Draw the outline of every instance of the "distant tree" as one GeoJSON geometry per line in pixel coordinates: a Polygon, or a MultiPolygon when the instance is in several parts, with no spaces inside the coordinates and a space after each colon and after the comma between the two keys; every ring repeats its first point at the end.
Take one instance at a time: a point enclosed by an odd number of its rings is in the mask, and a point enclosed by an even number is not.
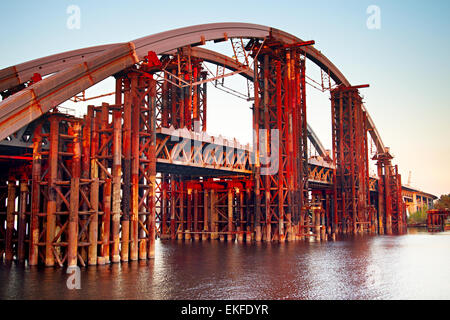
{"type": "Polygon", "coordinates": [[[450,209],[450,194],[446,194],[448,195],[441,195],[440,199],[437,200],[434,206],[437,209],[441,209],[439,210],[446,209],[450,209]]]}
{"type": "Polygon", "coordinates": [[[424,206],[420,208],[415,212],[410,214],[407,218],[407,223],[410,224],[421,224],[426,223],[427,218],[427,214],[428,208],[425,204],[424,206]]]}

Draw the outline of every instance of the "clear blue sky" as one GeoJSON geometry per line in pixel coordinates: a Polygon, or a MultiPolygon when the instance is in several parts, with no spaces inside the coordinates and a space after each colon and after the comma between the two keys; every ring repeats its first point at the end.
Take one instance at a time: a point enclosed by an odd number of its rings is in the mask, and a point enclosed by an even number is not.
{"type": "MultiPolygon", "coordinates": [[[[272,26],[287,31],[305,40],[316,39],[316,46],[342,71],[352,84],[370,83],[371,87],[362,91],[365,98],[366,106],[375,122],[384,142],[394,153],[405,183],[408,178],[408,172],[412,170],[412,185],[435,194],[450,193],[450,103],[447,94],[449,90],[450,54],[450,1],[370,1],[356,0],[334,1],[247,1],[109,1],[61,1],[2,1],[0,5],[0,33],[1,37],[0,68],[62,51],[100,44],[127,41],[150,34],[185,26],[204,23],[232,21],[254,23],[272,26]],[[66,29],[67,7],[73,3],[81,8],[81,30],[66,29]],[[369,5],[378,5],[381,10],[381,30],[369,30],[366,26],[367,15],[366,10],[369,5]]],[[[311,123],[326,146],[330,147],[329,128],[329,117],[321,117],[329,112],[329,103],[322,99],[320,103],[309,105],[308,110],[311,123]]]]}

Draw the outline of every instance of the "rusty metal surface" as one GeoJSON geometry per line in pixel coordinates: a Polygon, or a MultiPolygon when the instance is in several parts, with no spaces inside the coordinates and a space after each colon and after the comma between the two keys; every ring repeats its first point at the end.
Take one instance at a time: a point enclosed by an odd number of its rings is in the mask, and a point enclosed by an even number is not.
{"type": "MultiPolygon", "coordinates": [[[[220,64],[233,71],[237,70],[242,66],[236,62],[236,60],[231,58],[227,56],[214,51],[198,47],[194,47],[189,50],[189,54],[194,57],[199,58],[211,63],[216,64],[220,64]]],[[[310,125],[307,125],[308,137],[309,139],[316,149],[320,156],[325,157],[326,155],[326,150],[318,137],[315,133],[310,125]]],[[[253,81],[254,77],[254,70],[248,69],[239,74],[244,77],[252,81],[253,81]]]]}
{"type": "MultiPolygon", "coordinates": [[[[227,56],[214,51],[198,47],[194,47],[189,50],[189,54],[193,57],[199,58],[212,63],[217,64],[221,64],[227,68],[233,71],[238,70],[240,66],[235,60],[227,56]]],[[[317,135],[315,133],[309,123],[307,127],[308,133],[308,137],[311,142],[314,146],[320,156],[325,157],[326,151],[317,135]]],[[[251,68],[239,74],[252,81],[253,81],[254,72],[251,68]]],[[[4,140],[0,142],[1,145],[6,144],[10,145],[14,142],[8,142],[4,140]]],[[[29,146],[27,145],[23,144],[24,147],[29,146]]],[[[27,128],[23,128],[20,130],[24,130],[27,128]]]]}
{"type": "MultiPolygon", "coordinates": [[[[302,40],[286,32],[273,28],[261,25],[242,23],[213,23],[187,27],[168,31],[137,39],[132,41],[135,45],[137,55],[140,61],[151,50],[159,54],[165,53],[178,48],[194,44],[200,44],[212,40],[219,40],[225,38],[239,37],[258,38],[262,39],[269,36],[288,44],[301,42],[302,40]]],[[[45,75],[78,63],[87,56],[92,56],[103,50],[110,50],[119,44],[113,44],[104,46],[93,47],[72,51],[34,60],[26,63],[0,70],[0,92],[28,79],[35,72],[45,75]],[[27,70],[24,74],[20,74],[20,70],[27,70]]],[[[306,51],[306,56],[331,76],[336,83],[350,86],[349,82],[334,64],[330,61],[318,50],[312,47],[306,51]]],[[[372,120],[368,115],[370,133],[377,146],[379,152],[384,152],[384,146],[380,136],[372,120]]],[[[30,113],[34,116],[39,116],[39,111],[35,110],[30,113]]],[[[3,102],[0,102],[0,109],[4,109],[3,102]]],[[[0,141],[7,136],[0,135],[0,141]]],[[[21,127],[14,126],[17,131],[21,127]]]]}
{"type": "Polygon", "coordinates": [[[98,55],[94,56],[83,63],[64,70],[25,89],[7,98],[0,103],[0,141],[59,104],[65,101],[83,90],[88,88],[115,73],[138,62],[135,52],[134,47],[132,43],[127,43],[116,47],[98,55]]]}

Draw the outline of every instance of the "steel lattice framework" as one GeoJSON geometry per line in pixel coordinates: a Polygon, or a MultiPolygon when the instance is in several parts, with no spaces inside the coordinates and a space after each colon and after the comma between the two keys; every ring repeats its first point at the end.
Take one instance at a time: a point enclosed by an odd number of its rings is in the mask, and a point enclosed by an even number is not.
{"type": "Polygon", "coordinates": [[[371,224],[369,213],[369,176],[367,151],[367,130],[365,113],[362,108],[362,100],[356,88],[339,87],[331,92],[332,112],[333,159],[334,157],[336,165],[336,177],[334,186],[337,204],[337,215],[342,223],[340,227],[345,234],[348,231],[355,233],[371,224]]]}
{"type": "Polygon", "coordinates": [[[342,233],[372,232],[403,233],[406,226],[401,190],[401,178],[366,109],[358,91],[324,55],[313,47],[314,41],[304,41],[283,31],[259,25],[236,23],[219,23],[177,29],[123,43],[80,49],[43,58],[0,70],[0,140],[0,159],[7,169],[0,177],[0,254],[7,260],[27,260],[30,265],[93,265],[155,257],[155,239],[257,241],[328,240],[342,233]],[[207,135],[207,83],[223,84],[225,78],[237,74],[247,78],[248,90],[252,89],[254,142],[253,147],[241,145],[237,142],[207,135]],[[333,160],[307,124],[306,99],[306,66],[308,59],[316,64],[335,84],[331,96],[333,160]],[[58,112],[58,105],[69,99],[85,101],[84,90],[111,76],[115,77],[114,104],[89,105],[85,117],[79,118],[58,112]],[[234,55],[230,57],[199,47],[209,41],[230,41],[234,55]],[[368,133],[377,146],[378,179],[369,177],[368,133]],[[308,158],[308,138],[319,154],[319,158],[308,158]],[[205,62],[217,65],[217,74],[211,75],[205,67],[205,62]]]}

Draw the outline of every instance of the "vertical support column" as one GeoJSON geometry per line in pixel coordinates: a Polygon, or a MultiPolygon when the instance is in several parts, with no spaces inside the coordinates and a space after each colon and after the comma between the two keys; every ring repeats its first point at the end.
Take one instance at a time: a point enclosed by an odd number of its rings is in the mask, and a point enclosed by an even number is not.
{"type": "Polygon", "coordinates": [[[316,241],[320,241],[320,209],[313,209],[312,212],[312,226],[314,229],[314,236],[316,241]]]}
{"type": "MultiPolygon", "coordinates": [[[[266,158],[270,152],[269,146],[270,136],[268,132],[270,129],[269,96],[269,81],[270,77],[269,70],[269,55],[264,55],[264,60],[263,68],[264,76],[263,81],[264,85],[263,89],[264,105],[263,104],[264,110],[264,128],[266,131],[266,138],[265,142],[264,151],[266,158]]],[[[264,174],[264,183],[265,205],[265,226],[264,241],[272,241],[272,222],[271,199],[271,195],[270,191],[271,187],[271,183],[269,174],[264,174]]]]}
{"type": "MultiPolygon", "coordinates": [[[[254,226],[255,240],[256,242],[260,242],[262,240],[261,219],[261,201],[260,180],[260,167],[256,167],[255,179],[255,192],[254,194],[255,212],[254,226]]],[[[259,159],[259,157],[257,154],[257,159],[259,159]]]]}
{"type": "MultiPolygon", "coordinates": [[[[276,83],[276,127],[279,131],[280,135],[279,139],[278,156],[278,172],[277,183],[278,195],[277,199],[278,207],[277,209],[278,213],[278,239],[280,242],[284,242],[284,213],[285,187],[284,173],[289,174],[289,161],[284,161],[286,157],[286,143],[289,138],[287,133],[288,125],[284,118],[286,116],[283,111],[283,106],[286,111],[288,108],[288,103],[285,102],[284,106],[281,105],[283,104],[282,97],[282,82],[283,80],[281,66],[281,60],[275,61],[276,83]]],[[[289,71],[290,61],[290,54],[287,53],[286,63],[289,71]]],[[[285,74],[284,80],[285,88],[287,87],[287,78],[291,75],[285,74]]],[[[288,98],[289,94],[289,90],[284,90],[284,95],[288,98]]],[[[271,148],[270,153],[275,152],[271,148]]],[[[271,198],[273,198],[272,194],[271,198]]]]}
{"type": "Polygon", "coordinates": [[[321,238],[322,241],[327,240],[326,228],[325,221],[325,210],[321,210],[320,214],[321,218],[321,236],[320,234],[321,238]]]}
{"type": "Polygon", "coordinates": [[[368,129],[368,120],[366,112],[362,111],[362,108],[359,109],[362,115],[363,137],[362,159],[363,163],[362,170],[361,174],[364,180],[362,191],[361,200],[364,204],[360,207],[364,217],[367,224],[367,231],[374,234],[375,227],[374,222],[372,218],[373,210],[371,203],[370,187],[369,166],[369,152],[368,129]]]}
{"type": "MultiPolygon", "coordinates": [[[[201,99],[202,107],[202,131],[205,132],[206,132],[207,126],[207,85],[205,81],[202,86],[202,95],[201,99]]],[[[201,72],[202,80],[206,80],[207,76],[207,72],[201,72]]]]}
{"type": "Polygon", "coordinates": [[[391,176],[392,173],[390,164],[386,164],[384,165],[385,171],[384,179],[385,195],[385,224],[386,224],[385,228],[386,234],[391,235],[392,233],[392,207],[391,188],[390,184],[391,176]]]}
{"type": "Polygon", "coordinates": [[[406,232],[406,214],[402,197],[402,187],[401,176],[398,172],[398,167],[396,164],[395,169],[395,170],[397,178],[397,191],[396,189],[398,200],[397,198],[398,210],[398,234],[402,234],[406,232]]]}
{"type": "Polygon", "coordinates": [[[17,251],[18,261],[22,264],[25,260],[25,247],[26,229],[27,225],[26,216],[28,204],[27,197],[28,199],[28,178],[27,174],[23,173],[22,174],[20,181],[19,211],[18,228],[18,247],[17,251]]]}
{"type": "Polygon", "coordinates": [[[72,267],[77,265],[78,239],[78,220],[79,208],[80,170],[81,155],[80,138],[80,124],[75,121],[73,131],[73,150],[72,173],[70,192],[70,205],[68,229],[68,249],[67,253],[68,257],[68,266],[72,267]]]}
{"type": "Polygon", "coordinates": [[[1,182],[0,180],[0,263],[4,261],[5,248],[6,244],[6,214],[7,192],[8,194],[7,185],[7,181],[4,181],[4,176],[1,182]]]}
{"type": "MultiPolygon", "coordinates": [[[[54,249],[56,262],[62,267],[62,257],[66,254],[69,263],[69,257],[68,252],[72,244],[68,240],[67,247],[59,246],[65,232],[67,238],[70,239],[70,225],[72,206],[71,198],[72,186],[73,168],[75,152],[75,140],[79,139],[80,133],[75,131],[75,123],[70,121],[61,121],[64,119],[60,117],[60,124],[59,160],[58,163],[59,167],[58,174],[57,205],[56,210],[58,214],[56,214],[56,227],[55,232],[56,236],[54,242],[56,242],[54,249]],[[61,221],[66,218],[67,226],[66,231],[61,234],[61,221]],[[70,191],[68,200],[65,196],[67,188],[70,191]],[[67,215],[63,218],[60,214],[63,212],[67,215]],[[66,169],[71,172],[66,176],[66,169]],[[67,187],[62,182],[66,181],[67,187]],[[65,249],[65,253],[61,251],[65,249]],[[66,210],[63,209],[65,205],[66,210]]],[[[86,245],[78,247],[79,242],[88,243],[88,235],[87,230],[90,222],[87,215],[83,215],[79,216],[79,203],[76,203],[77,223],[77,233],[78,231],[78,222],[81,227],[81,231],[79,235],[75,236],[77,240],[75,250],[75,266],[78,260],[78,253],[80,257],[79,260],[80,264],[84,266],[86,261],[88,261],[88,254],[86,245]]],[[[79,197],[79,192],[80,184],[78,180],[78,188],[74,197],[79,197]]],[[[87,210],[87,205],[83,204],[82,210],[87,210]]],[[[81,148],[79,152],[79,157],[81,157],[81,148]]],[[[81,177],[79,173],[78,179],[81,177]]]]}
{"type": "Polygon", "coordinates": [[[185,240],[191,240],[191,234],[189,234],[193,231],[192,226],[192,188],[191,190],[188,186],[187,191],[187,224],[186,229],[185,240]]]}
{"type": "MultiPolygon", "coordinates": [[[[106,146],[108,143],[108,138],[106,133],[110,131],[108,127],[109,119],[109,105],[103,102],[101,107],[97,112],[93,124],[93,132],[91,148],[91,152],[93,156],[91,160],[91,175],[94,182],[96,178],[105,181],[102,190],[102,205],[103,213],[102,217],[101,238],[102,243],[101,250],[101,257],[99,264],[110,263],[111,229],[111,205],[112,183],[112,175],[107,175],[108,159],[108,150],[106,146]],[[101,142],[102,151],[100,152],[98,143],[101,142]],[[100,175],[98,172],[99,163],[101,163],[100,175]]],[[[121,83],[116,79],[116,102],[120,102],[121,88],[121,83]]]]}
{"type": "MultiPolygon", "coordinates": [[[[101,204],[103,213],[101,221],[101,240],[100,257],[97,259],[99,264],[110,263],[110,230],[111,208],[111,192],[112,186],[111,178],[106,173],[107,161],[105,156],[108,150],[105,148],[101,152],[101,156],[99,153],[99,142],[103,147],[107,142],[107,138],[105,135],[108,125],[109,110],[107,104],[102,104],[101,108],[94,113],[94,118],[92,124],[91,161],[91,177],[92,181],[91,190],[91,199],[93,199],[92,207],[94,211],[95,197],[95,190],[99,196],[100,194],[100,187],[99,180],[104,181],[102,189],[102,199],[101,204]],[[101,157],[102,168],[99,174],[99,156],[101,157]]],[[[117,94],[117,84],[119,87],[118,89],[120,93],[120,83],[116,82],[116,96],[117,94]]],[[[96,202],[97,210],[98,212],[99,202],[99,198],[96,202]]]]}
{"type": "MultiPolygon", "coordinates": [[[[351,223],[350,230],[353,234],[356,234],[357,211],[356,192],[356,185],[355,176],[356,172],[355,163],[355,158],[353,155],[357,156],[357,152],[355,149],[355,142],[357,133],[354,131],[356,124],[355,113],[356,106],[354,106],[354,102],[352,93],[348,94],[347,115],[349,119],[349,124],[348,131],[345,135],[349,137],[350,144],[350,148],[347,155],[350,159],[350,188],[347,189],[351,196],[350,201],[351,214],[349,215],[350,225],[351,223]]],[[[348,165],[348,158],[347,161],[344,165],[348,165]]]]}
{"type": "MultiPolygon", "coordinates": [[[[309,205],[309,190],[308,179],[309,175],[308,158],[307,129],[306,96],[306,56],[304,55],[303,59],[300,59],[300,106],[298,114],[299,119],[298,122],[300,125],[299,146],[300,155],[302,155],[300,159],[300,166],[298,176],[299,184],[300,186],[299,191],[300,197],[299,195],[300,227],[309,223],[308,209],[309,205]]],[[[298,229],[303,233],[308,229],[298,229]]]]}
{"type": "Polygon", "coordinates": [[[200,238],[198,226],[198,190],[196,189],[194,189],[194,240],[198,241],[200,238]]]}
{"type": "Polygon", "coordinates": [[[176,193],[175,182],[175,178],[174,174],[171,174],[170,179],[171,192],[170,203],[170,237],[172,240],[176,239],[176,210],[175,205],[176,205],[175,201],[176,193]]]}
{"type": "Polygon", "coordinates": [[[167,234],[167,219],[168,213],[167,188],[168,190],[167,176],[164,172],[161,175],[161,217],[162,223],[161,232],[162,238],[166,236],[167,234]]]}
{"type": "Polygon", "coordinates": [[[111,252],[112,258],[112,262],[120,262],[120,257],[119,253],[120,247],[120,207],[121,199],[120,195],[121,191],[121,175],[122,167],[121,169],[122,157],[121,149],[122,135],[122,112],[119,110],[113,110],[113,154],[112,187],[112,248],[111,252]]]}
{"type": "Polygon", "coordinates": [[[260,169],[259,134],[260,118],[261,114],[260,89],[260,85],[259,83],[261,79],[260,65],[259,61],[255,61],[254,76],[254,93],[253,116],[253,144],[255,147],[254,154],[253,179],[255,188],[254,197],[254,208],[255,212],[254,219],[254,237],[255,241],[259,242],[262,238],[261,229],[261,219],[260,178],[260,169]]]}
{"type": "Polygon", "coordinates": [[[356,88],[341,86],[331,91],[332,107],[333,154],[336,162],[336,174],[335,185],[337,189],[335,191],[338,197],[338,206],[337,210],[340,220],[343,232],[348,232],[355,233],[364,229],[363,225],[367,223],[368,212],[368,159],[366,154],[367,150],[367,135],[365,121],[365,115],[361,108],[362,100],[356,88]]]}
{"type": "Polygon", "coordinates": [[[232,242],[234,239],[233,231],[234,233],[233,226],[233,190],[230,188],[229,187],[227,191],[228,203],[228,231],[227,240],[228,242],[232,242]]]}
{"type": "Polygon", "coordinates": [[[245,208],[246,216],[246,243],[250,243],[252,239],[252,235],[254,235],[254,229],[252,229],[252,222],[253,220],[254,223],[254,219],[252,220],[252,219],[255,214],[254,211],[254,207],[251,207],[252,191],[252,190],[248,184],[250,183],[246,183],[246,204],[245,208]]]}
{"type": "Polygon", "coordinates": [[[337,201],[336,180],[336,171],[337,170],[333,169],[333,176],[334,185],[331,203],[332,203],[331,215],[332,215],[331,219],[333,224],[332,229],[332,240],[335,241],[336,239],[336,235],[337,235],[339,231],[338,218],[338,208],[337,201]]]}
{"type": "Polygon", "coordinates": [[[293,187],[292,194],[292,206],[291,215],[292,219],[291,230],[292,235],[290,237],[291,240],[300,240],[301,227],[301,217],[303,213],[304,192],[303,191],[304,185],[303,181],[308,182],[303,179],[303,165],[305,161],[301,155],[303,155],[302,135],[304,131],[302,127],[302,119],[301,114],[303,111],[303,106],[304,104],[302,98],[304,76],[303,75],[303,64],[299,54],[292,55],[293,65],[293,69],[291,69],[294,78],[290,84],[292,86],[291,91],[292,124],[293,130],[292,140],[293,142],[293,169],[294,175],[292,178],[293,187]]]}
{"type": "Polygon", "coordinates": [[[285,114],[287,125],[285,128],[287,143],[288,167],[288,171],[286,174],[287,186],[287,205],[285,214],[286,216],[286,236],[285,240],[289,241],[293,241],[292,223],[292,219],[295,218],[296,213],[295,194],[296,190],[295,185],[295,181],[298,176],[296,158],[293,154],[297,155],[298,150],[297,147],[297,137],[298,139],[296,112],[297,111],[296,98],[297,91],[296,85],[298,84],[297,79],[295,74],[296,68],[295,54],[291,55],[291,51],[286,51],[286,59],[288,64],[287,69],[287,77],[285,77],[285,86],[286,90],[285,97],[285,114]]]}
{"type": "Polygon", "coordinates": [[[169,127],[169,88],[168,75],[165,71],[164,74],[164,79],[162,83],[162,90],[161,95],[162,93],[161,101],[162,99],[161,112],[161,127],[169,127]]]}
{"type": "MultiPolygon", "coordinates": [[[[332,224],[332,236],[334,240],[336,235],[339,231],[338,225],[339,221],[338,217],[337,186],[338,184],[336,170],[337,160],[336,162],[337,154],[337,146],[333,143],[332,153],[333,155],[333,168],[332,172],[333,178],[333,210],[332,217],[333,215],[332,224]]],[[[337,133],[336,114],[335,110],[336,108],[335,103],[335,99],[331,98],[331,109],[332,131],[332,142],[337,141],[337,136],[336,138],[337,133]]]]}
{"type": "Polygon", "coordinates": [[[216,207],[217,194],[216,196],[215,191],[212,187],[210,193],[210,202],[211,222],[211,240],[217,240],[219,235],[218,234],[218,215],[216,207]]]}
{"type": "MultiPolygon", "coordinates": [[[[138,82],[136,73],[130,74],[131,80],[131,87],[132,106],[127,107],[127,103],[125,100],[124,113],[131,112],[129,121],[131,126],[128,131],[130,134],[130,149],[131,189],[131,215],[130,234],[131,238],[130,247],[130,260],[134,261],[139,259],[139,236],[138,232],[139,206],[139,182],[140,150],[141,126],[140,122],[141,112],[142,104],[136,96],[139,93],[135,92],[138,88],[134,87],[144,81],[140,78],[138,82]]],[[[145,245],[145,240],[142,240],[144,245],[141,250],[146,250],[145,245]]],[[[147,253],[142,252],[142,256],[147,256],[147,253]]]]}
{"type": "Polygon", "coordinates": [[[179,226],[179,231],[177,234],[177,238],[178,240],[182,240],[184,235],[185,230],[185,226],[184,207],[184,183],[182,177],[183,176],[180,176],[179,189],[179,195],[178,199],[179,205],[179,215],[180,219],[179,226]]]}
{"type": "MultiPolygon", "coordinates": [[[[305,197],[301,195],[299,201],[294,189],[294,181],[301,184],[301,193],[307,193],[307,165],[302,165],[293,159],[295,138],[295,150],[300,152],[302,164],[307,163],[307,154],[303,152],[308,149],[304,142],[306,138],[306,121],[304,131],[301,127],[306,119],[304,88],[301,88],[301,80],[295,75],[299,69],[299,55],[296,49],[292,51],[279,47],[277,43],[271,43],[271,38],[267,44],[272,50],[264,50],[258,55],[255,71],[255,103],[254,128],[266,130],[265,139],[257,137],[256,150],[256,168],[255,173],[256,191],[258,195],[260,187],[264,195],[264,241],[270,241],[277,240],[286,241],[286,218],[289,224],[292,218],[291,209],[295,201],[300,208],[294,208],[294,220],[298,221],[298,212],[302,210],[305,197]],[[300,128],[300,134],[294,136],[293,131],[294,121],[300,128]],[[269,161],[262,161],[263,156],[268,160],[270,154],[270,167],[262,169],[260,164],[269,165],[269,161]],[[272,224],[276,227],[272,230],[272,224]],[[303,147],[298,148],[299,144],[303,147]],[[294,161],[296,165],[294,170],[294,161]],[[264,173],[264,177],[260,176],[264,173]]],[[[259,131],[254,133],[259,136],[259,131]]]]}
{"type": "Polygon", "coordinates": [[[94,107],[89,105],[87,114],[84,118],[84,123],[82,139],[82,170],[81,175],[85,183],[89,178],[91,179],[90,186],[90,190],[85,186],[83,187],[83,191],[87,197],[87,195],[89,190],[90,204],[90,208],[85,204],[85,208],[90,211],[89,235],[88,262],[89,265],[97,265],[98,247],[98,214],[99,192],[98,170],[94,155],[97,153],[98,145],[98,135],[94,123],[94,107]],[[95,153],[91,155],[91,149],[93,149],[95,153]]]}
{"type": "Polygon", "coordinates": [[[377,161],[379,179],[378,184],[379,199],[378,203],[379,209],[379,219],[380,217],[379,227],[381,232],[383,226],[382,225],[383,210],[384,208],[385,224],[385,234],[402,233],[405,231],[405,217],[404,206],[402,198],[402,194],[401,177],[398,173],[398,166],[393,167],[391,163],[392,157],[389,152],[389,148],[386,148],[386,152],[378,153],[373,159],[377,161]]]}
{"type": "Polygon", "coordinates": [[[326,226],[326,230],[327,236],[331,236],[332,235],[332,231],[331,212],[331,190],[326,190],[325,193],[325,214],[326,226]]]}
{"type": "Polygon", "coordinates": [[[131,137],[132,111],[139,113],[137,110],[132,110],[132,106],[136,103],[137,77],[136,73],[128,73],[130,80],[126,79],[124,81],[125,86],[124,95],[123,120],[123,142],[122,146],[123,160],[123,177],[122,200],[121,234],[122,243],[120,252],[122,261],[128,261],[129,257],[130,233],[130,212],[131,190],[131,137]]]}
{"type": "Polygon", "coordinates": [[[15,206],[16,192],[16,178],[11,174],[8,180],[7,193],[8,199],[7,197],[6,218],[6,226],[5,249],[5,260],[10,263],[13,259],[14,254],[13,249],[13,243],[14,223],[16,210],[15,206]]]}
{"type": "Polygon", "coordinates": [[[239,207],[239,219],[238,236],[237,238],[238,242],[243,242],[244,238],[245,227],[244,222],[245,217],[244,216],[244,191],[239,189],[238,188],[239,193],[237,194],[239,198],[238,202],[239,204],[238,209],[239,207]]]}
{"type": "Polygon", "coordinates": [[[207,240],[209,236],[208,231],[209,233],[209,228],[208,209],[208,190],[206,189],[204,189],[204,194],[203,209],[204,207],[203,214],[203,228],[202,239],[203,241],[207,240]]]}
{"type": "Polygon", "coordinates": [[[56,182],[58,177],[58,163],[59,157],[58,153],[59,149],[59,123],[57,117],[50,117],[50,135],[49,168],[48,195],[47,208],[46,231],[45,254],[45,266],[54,266],[53,240],[55,236],[56,218],[55,214],[56,212],[56,208],[57,194],[55,189],[57,188],[56,182]]]}
{"type": "Polygon", "coordinates": [[[383,168],[382,164],[379,160],[377,164],[378,178],[378,231],[380,235],[384,234],[384,230],[385,226],[384,224],[385,210],[385,196],[384,179],[383,168]]]}
{"type": "Polygon", "coordinates": [[[104,206],[103,206],[102,229],[102,245],[101,250],[102,260],[101,262],[106,264],[110,262],[110,241],[111,219],[111,210],[112,188],[112,179],[106,178],[104,183],[103,192],[103,202],[104,206]]]}
{"type": "MultiPolygon", "coordinates": [[[[198,97],[200,89],[199,86],[194,86],[191,91],[192,93],[191,99],[192,111],[192,118],[193,122],[191,127],[194,131],[195,129],[195,122],[200,120],[199,111],[199,107],[200,105],[198,97]]],[[[199,63],[196,63],[192,62],[193,66],[192,65],[193,73],[192,71],[193,77],[193,81],[195,82],[200,80],[200,72],[199,72],[201,67],[199,63]]]]}
{"type": "Polygon", "coordinates": [[[346,169],[343,163],[345,163],[344,156],[344,118],[343,97],[339,97],[338,102],[338,118],[336,121],[336,125],[339,129],[339,133],[336,137],[339,152],[338,159],[340,163],[339,170],[336,163],[336,173],[339,173],[339,180],[338,184],[339,190],[340,205],[338,211],[340,208],[340,214],[341,232],[345,234],[347,231],[347,217],[348,213],[346,210],[346,194],[344,182],[344,178],[345,174],[342,172],[346,169]]]}
{"type": "Polygon", "coordinates": [[[148,173],[150,178],[148,204],[150,208],[149,216],[147,218],[147,228],[149,232],[148,239],[148,245],[147,250],[148,258],[154,258],[155,256],[156,221],[156,186],[157,188],[156,179],[156,100],[156,81],[150,81],[150,102],[148,114],[150,127],[149,130],[151,140],[148,151],[149,163],[148,173]]]}
{"type": "Polygon", "coordinates": [[[40,189],[41,167],[42,133],[41,135],[42,127],[42,123],[39,121],[34,131],[33,144],[33,152],[32,175],[32,181],[31,206],[30,229],[29,261],[29,265],[37,265],[39,256],[38,251],[39,229],[39,218],[38,218],[41,199],[40,198],[41,191],[40,189]]]}

